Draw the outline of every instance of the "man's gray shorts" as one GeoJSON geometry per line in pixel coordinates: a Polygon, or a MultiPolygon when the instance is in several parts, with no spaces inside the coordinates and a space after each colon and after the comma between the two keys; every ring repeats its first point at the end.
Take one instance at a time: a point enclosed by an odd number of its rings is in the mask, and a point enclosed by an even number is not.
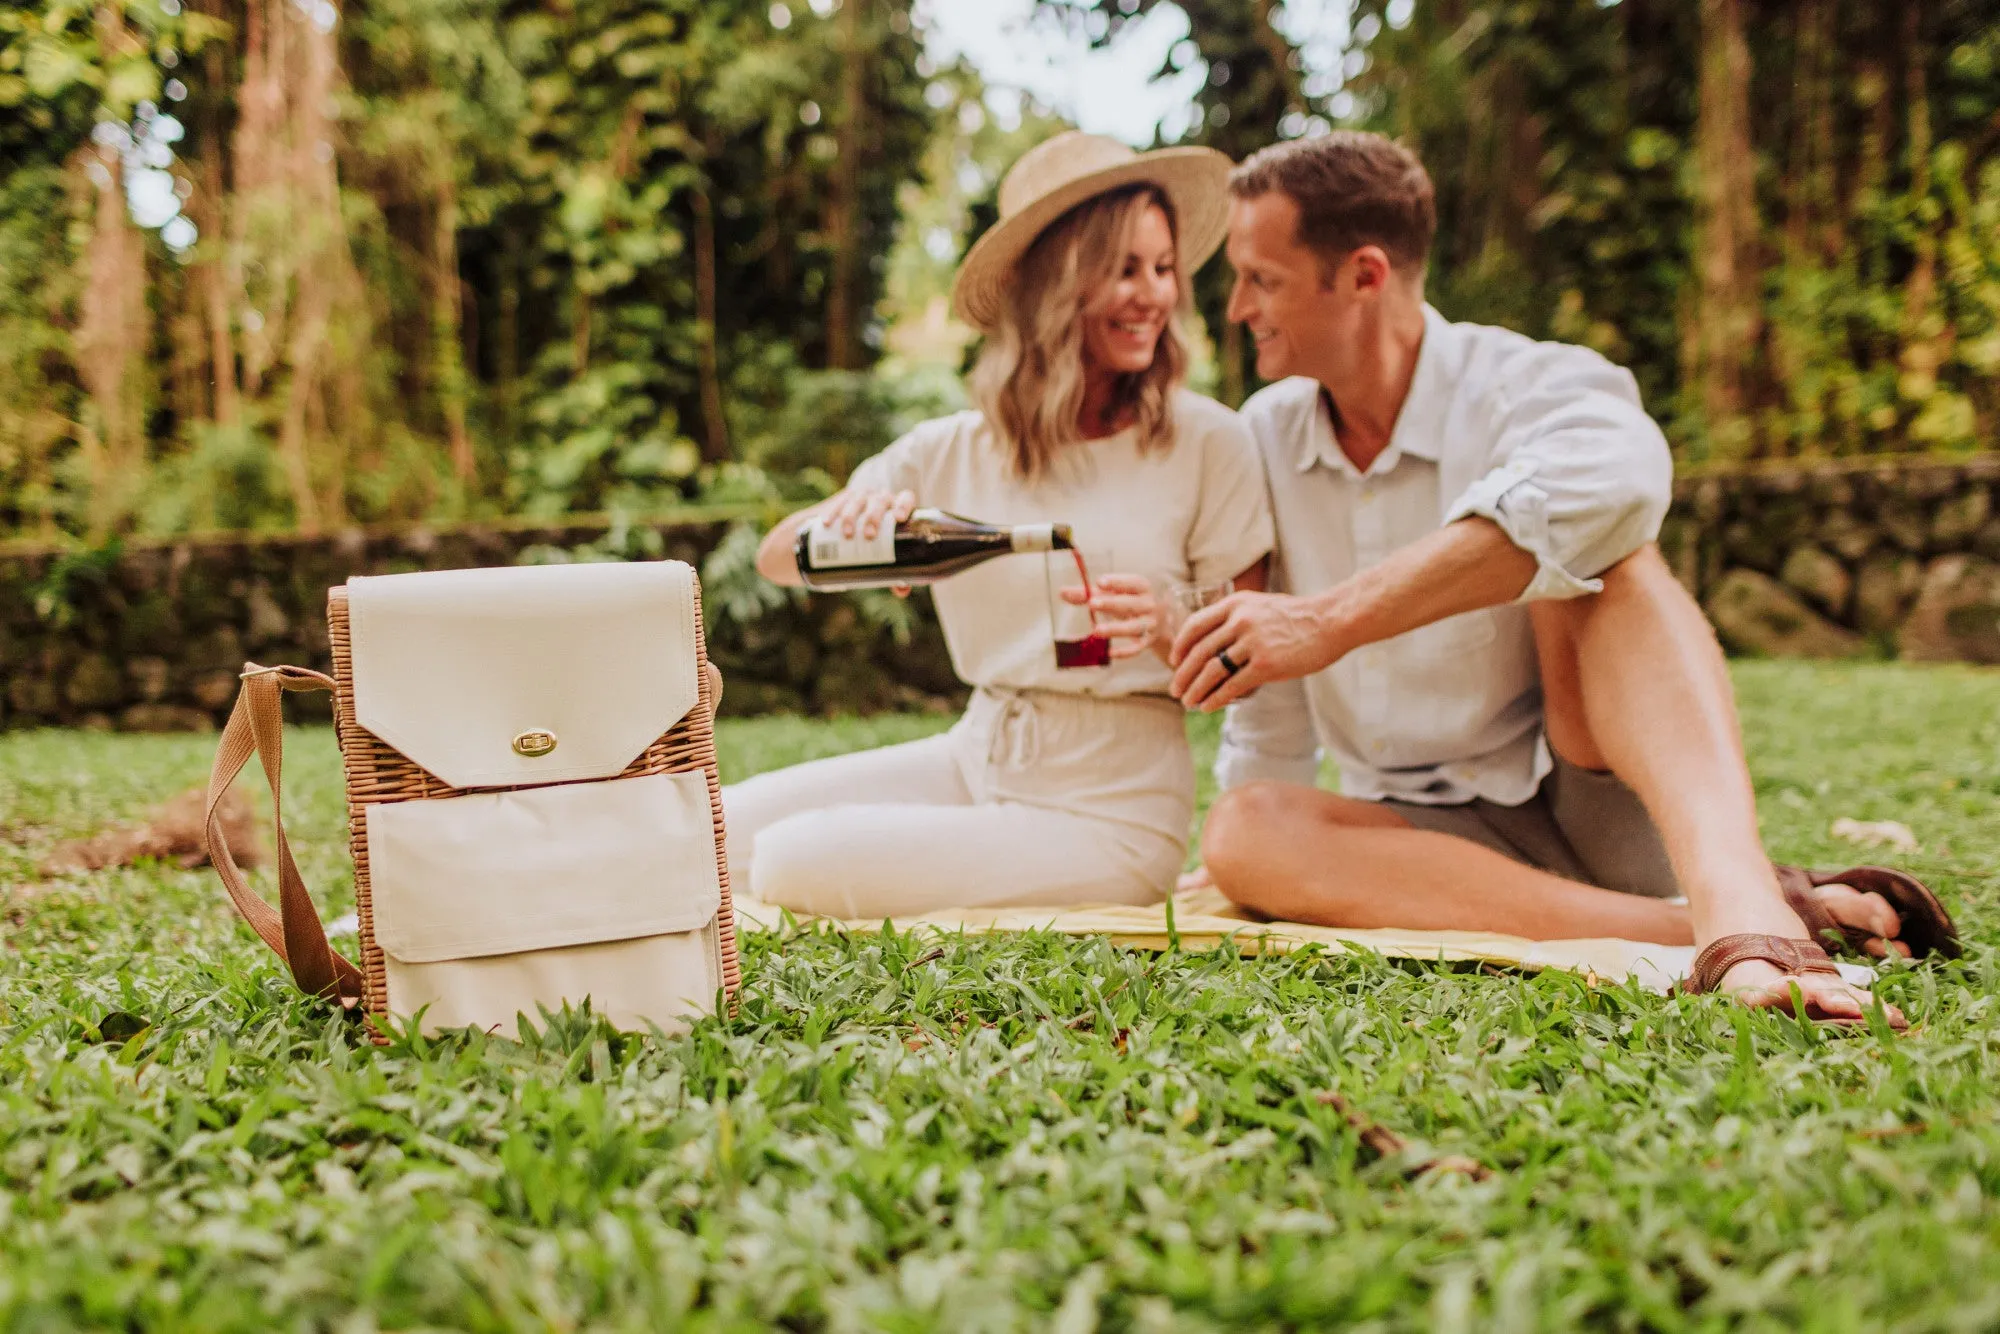
{"type": "Polygon", "coordinates": [[[1484,799],[1453,805],[1424,805],[1387,798],[1381,802],[1418,828],[1463,837],[1529,866],[1602,888],[1660,898],[1675,898],[1681,894],[1658,832],[1636,794],[1613,774],[1581,768],[1558,758],[1536,794],[1522,806],[1503,806],[1484,799]]]}

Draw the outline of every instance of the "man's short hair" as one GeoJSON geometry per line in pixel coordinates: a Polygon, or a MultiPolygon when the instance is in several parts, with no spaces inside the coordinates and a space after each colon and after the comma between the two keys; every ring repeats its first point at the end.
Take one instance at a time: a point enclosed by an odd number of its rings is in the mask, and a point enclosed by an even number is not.
{"type": "Polygon", "coordinates": [[[1279,192],[1291,198],[1299,207],[1298,241],[1318,254],[1327,271],[1363,245],[1379,245],[1396,268],[1421,273],[1436,230],[1434,187],[1423,165],[1410,150],[1379,134],[1342,130],[1312,138],[1279,143],[1256,152],[1234,169],[1228,186],[1233,197],[1246,199],[1279,192]]]}

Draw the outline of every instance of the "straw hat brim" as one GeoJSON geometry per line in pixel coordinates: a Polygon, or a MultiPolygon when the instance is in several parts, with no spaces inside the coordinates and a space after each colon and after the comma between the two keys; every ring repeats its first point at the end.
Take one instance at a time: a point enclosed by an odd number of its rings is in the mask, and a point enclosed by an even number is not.
{"type": "Polygon", "coordinates": [[[1185,282],[1220,247],[1227,231],[1228,206],[1227,181],[1232,165],[1228,156],[1209,148],[1181,147],[1156,150],[1065,183],[993,225],[973,246],[961,264],[953,288],[953,310],[960,320],[984,332],[998,326],[1017,264],[1041,233],[1066,212],[1091,198],[1129,185],[1150,184],[1159,187],[1171,201],[1177,223],[1179,268],[1185,282]]]}

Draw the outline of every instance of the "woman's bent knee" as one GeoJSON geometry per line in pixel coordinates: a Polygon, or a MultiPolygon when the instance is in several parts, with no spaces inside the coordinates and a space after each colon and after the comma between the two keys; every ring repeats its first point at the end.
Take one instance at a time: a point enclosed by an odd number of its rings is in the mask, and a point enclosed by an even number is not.
{"type": "MultiPolygon", "coordinates": [[[[747,890],[754,900],[797,913],[844,918],[855,916],[853,888],[854,870],[843,848],[834,847],[839,829],[830,827],[824,812],[805,812],[773,823],[756,834],[747,890]]],[[[881,853],[886,860],[891,853],[886,847],[881,853]]]]}

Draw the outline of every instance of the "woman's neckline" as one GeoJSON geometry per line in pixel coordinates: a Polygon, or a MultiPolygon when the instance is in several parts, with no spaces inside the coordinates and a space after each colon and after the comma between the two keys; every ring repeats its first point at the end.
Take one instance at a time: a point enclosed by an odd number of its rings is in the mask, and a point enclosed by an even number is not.
{"type": "Polygon", "coordinates": [[[1117,393],[1116,376],[1108,389],[1101,386],[1094,394],[1086,390],[1085,397],[1086,404],[1094,397],[1101,403],[1106,402],[1119,403],[1120,409],[1118,416],[1126,419],[1114,429],[1097,435],[1087,434],[1080,420],[1077,425],[1080,440],[1084,443],[1094,443],[1100,440],[1112,439],[1136,427],[1138,415],[1135,404],[1129,396],[1122,396],[1117,393]]]}
{"type": "Polygon", "coordinates": [[[1129,435],[1137,430],[1137,422],[1131,422],[1105,434],[1095,436],[1079,434],[1077,444],[1085,446],[1094,445],[1116,440],[1121,437],[1129,435]]]}

